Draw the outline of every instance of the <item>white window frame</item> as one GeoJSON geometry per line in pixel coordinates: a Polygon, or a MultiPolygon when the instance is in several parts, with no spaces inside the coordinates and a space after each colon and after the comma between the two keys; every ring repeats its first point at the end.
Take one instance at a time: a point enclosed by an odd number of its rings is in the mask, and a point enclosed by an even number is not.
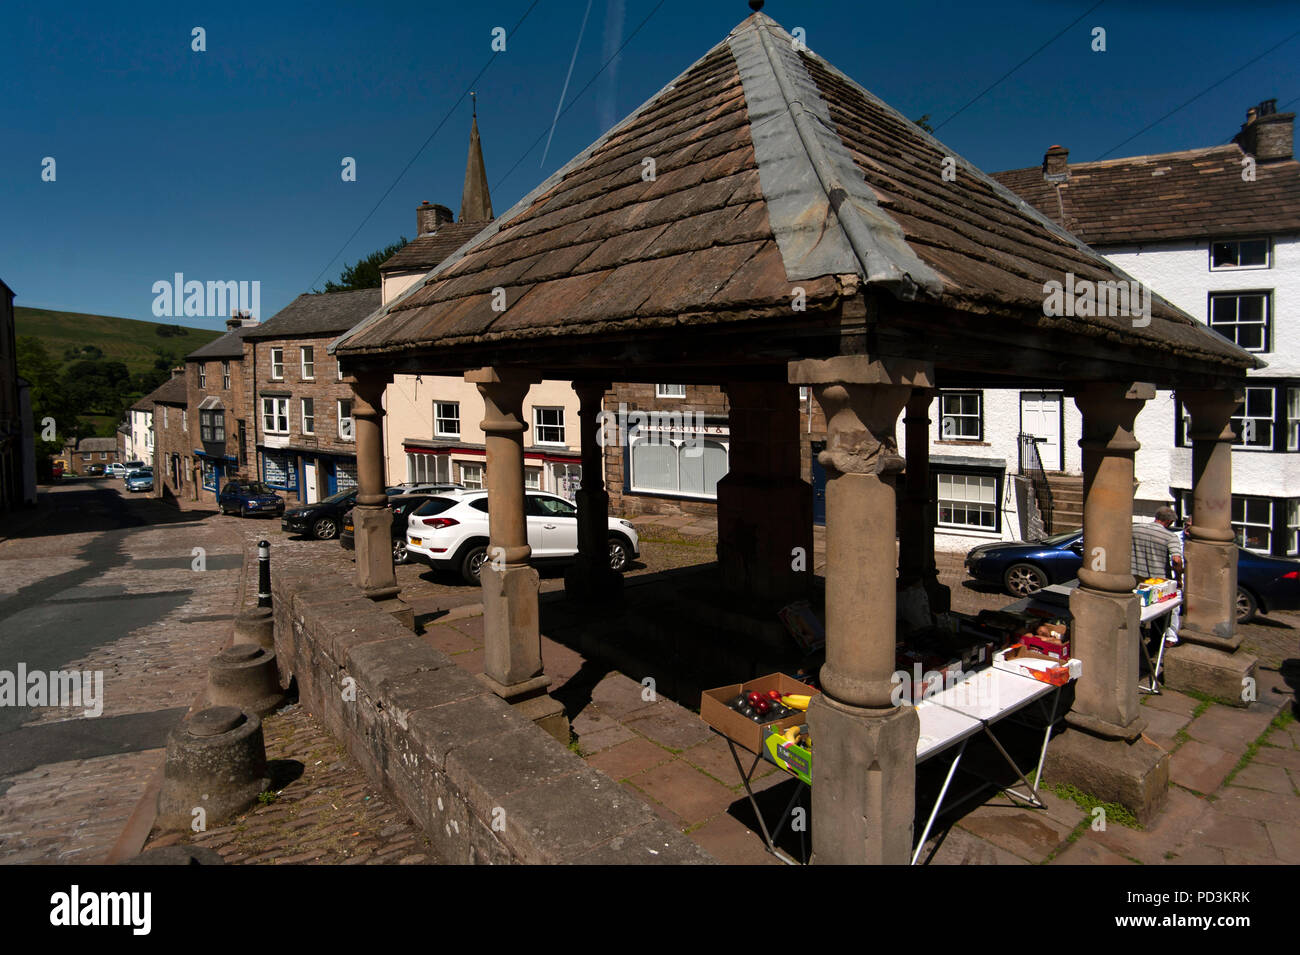
{"type": "Polygon", "coordinates": [[[1288,387],[1286,391],[1288,439],[1287,450],[1292,451],[1300,450],[1300,388],[1288,387]]]}
{"type": "Polygon", "coordinates": [[[412,484],[435,483],[450,483],[450,458],[446,455],[440,455],[411,452],[407,451],[406,458],[407,481],[412,484]]]}
{"type": "Polygon", "coordinates": [[[300,350],[300,360],[301,376],[303,381],[314,381],[315,377],[314,366],[315,368],[314,351],[314,346],[302,346],[300,350]]]}
{"type": "Polygon", "coordinates": [[[169,425],[169,411],[168,407],[164,405],[163,408],[163,426],[164,430],[168,429],[169,425]]]}
{"type": "Polygon", "coordinates": [[[226,439],[225,430],[225,413],[223,409],[215,408],[200,411],[200,429],[201,441],[205,443],[224,443],[226,439]],[[205,416],[208,424],[204,424],[205,416]],[[217,437],[218,429],[221,436],[217,437]]]}
{"type": "Polygon", "coordinates": [[[937,527],[993,533],[997,532],[999,524],[998,478],[993,475],[941,471],[936,473],[936,503],[935,518],[937,527]],[[952,496],[944,497],[945,478],[950,488],[955,487],[957,481],[961,480],[963,489],[968,489],[973,482],[980,487],[985,481],[992,482],[993,501],[989,503],[978,501],[972,502],[967,495],[959,500],[952,496]],[[955,509],[960,508],[968,515],[973,508],[978,513],[983,513],[987,510],[992,516],[992,524],[972,523],[968,521],[942,520],[942,512],[945,505],[955,509]]]}
{"type": "Polygon", "coordinates": [[[1267,498],[1254,498],[1234,495],[1232,499],[1231,512],[1231,522],[1238,548],[1265,555],[1271,554],[1274,510],[1274,500],[1267,498]],[[1265,546],[1261,548],[1248,547],[1245,542],[1247,528],[1263,529],[1265,538],[1265,546]],[[1266,505],[1268,509],[1267,524],[1249,520],[1250,505],[1266,505]],[[1239,503],[1241,506],[1242,520],[1237,519],[1238,507],[1239,503]]]}
{"type": "Polygon", "coordinates": [[[353,399],[337,399],[336,405],[337,413],[337,420],[339,440],[349,442],[355,441],[355,431],[353,413],[353,399]],[[344,405],[346,405],[348,414],[344,414],[344,405]]]}
{"type": "Polygon", "coordinates": [[[201,389],[206,389],[207,385],[206,364],[205,362],[200,362],[197,367],[198,369],[198,387],[201,389]]]}
{"type": "Polygon", "coordinates": [[[541,467],[525,466],[524,471],[524,485],[526,490],[534,490],[539,491],[543,490],[542,484],[543,478],[543,470],[541,467]]]}
{"type": "Polygon", "coordinates": [[[726,457],[727,470],[719,479],[729,473],[730,463],[730,435],[694,434],[686,436],[669,436],[654,432],[643,432],[638,429],[629,435],[626,451],[628,457],[629,471],[628,488],[636,493],[703,500],[717,500],[717,493],[698,492],[681,489],[682,456],[703,454],[702,443],[709,442],[720,445],[726,457]],[[676,456],[677,489],[659,487],[643,482],[643,476],[638,474],[636,447],[642,444],[664,445],[672,447],[676,456]]]}
{"type": "Polygon", "coordinates": [[[230,376],[230,364],[229,360],[225,360],[221,361],[222,369],[223,390],[230,390],[231,385],[230,376]]]}
{"type": "Polygon", "coordinates": [[[289,397],[269,397],[265,396],[261,399],[262,407],[263,433],[268,434],[289,434],[289,397]]]}
{"type": "Polygon", "coordinates": [[[1273,266],[1272,243],[1266,236],[1250,238],[1222,240],[1210,240],[1208,244],[1208,256],[1209,270],[1213,272],[1222,271],[1235,271],[1268,269],[1273,266]],[[1236,256],[1239,263],[1241,256],[1241,246],[1248,242],[1263,242],[1265,249],[1264,264],[1253,264],[1215,265],[1214,256],[1214,249],[1216,245],[1225,245],[1236,246],[1236,256]]]}
{"type": "Polygon", "coordinates": [[[482,489],[485,485],[485,464],[478,462],[463,462],[458,462],[460,470],[461,482],[467,489],[482,489]],[[466,470],[474,472],[476,476],[471,478],[466,470]]]}
{"type": "Polygon", "coordinates": [[[1207,323],[1210,328],[1248,352],[1264,354],[1273,352],[1273,290],[1250,289],[1246,290],[1222,291],[1210,292],[1207,308],[1207,323]],[[1240,310],[1241,300],[1247,297],[1259,297],[1263,300],[1262,322],[1244,322],[1240,320],[1240,310]],[[1230,321],[1214,322],[1215,303],[1219,300],[1236,299],[1236,318],[1230,321]],[[1262,327],[1262,345],[1258,347],[1249,347],[1240,343],[1240,329],[1262,327]]]}
{"type": "Polygon", "coordinates": [[[314,407],[314,398],[305,397],[300,400],[300,409],[302,424],[302,433],[305,435],[314,435],[315,431],[314,424],[315,420],[314,407]]]}
{"type": "Polygon", "coordinates": [[[566,432],[564,417],[564,408],[560,406],[533,406],[533,425],[534,437],[533,444],[539,446],[567,446],[565,439],[566,432]],[[558,417],[558,423],[543,423],[541,415],[545,412],[555,412],[558,417]],[[553,432],[558,429],[559,435],[559,440],[547,439],[543,437],[544,433],[553,432]]]}
{"type": "Polygon", "coordinates": [[[188,433],[188,420],[187,409],[182,409],[182,431],[188,433]]]}
{"type": "Polygon", "coordinates": [[[271,380],[280,381],[284,380],[283,351],[283,347],[270,347],[270,374],[271,380]]]}
{"type": "MultiPolygon", "coordinates": [[[[1245,387],[1245,398],[1239,414],[1234,414],[1231,419],[1233,429],[1237,436],[1233,443],[1233,449],[1247,451],[1271,451],[1274,446],[1274,437],[1273,428],[1275,419],[1277,390],[1273,387],[1249,387],[1245,387]],[[1268,394],[1269,406],[1268,415],[1248,413],[1252,410],[1252,395],[1257,395],[1268,394]],[[1247,421],[1254,423],[1249,427],[1251,440],[1247,441],[1247,421]],[[1267,433],[1267,441],[1262,439],[1267,433]]],[[[1253,410],[1258,411],[1258,404],[1255,402],[1253,410]]]]}
{"type": "Polygon", "coordinates": [[[1288,556],[1295,556],[1300,555],[1300,499],[1290,499],[1285,502],[1287,507],[1288,546],[1287,551],[1288,556]]]}
{"type": "Polygon", "coordinates": [[[686,384],[656,384],[656,398],[684,399],[686,396],[686,384]]]}
{"type": "Polygon", "coordinates": [[[434,401],[434,436],[439,437],[459,439],[461,434],[460,413],[460,401],[434,401]],[[444,423],[453,421],[455,425],[453,429],[444,427],[444,423]],[[453,414],[446,414],[445,409],[453,409],[453,414]]]}
{"type": "Polygon", "coordinates": [[[344,373],[342,365],[342,360],[338,359],[336,362],[336,380],[342,381],[344,377],[344,373]]]}
{"type": "Polygon", "coordinates": [[[951,441],[983,441],[983,392],[976,390],[941,392],[938,397],[939,401],[939,410],[940,440],[951,441]],[[974,397],[976,410],[973,414],[962,411],[963,400],[974,397]],[[968,422],[974,420],[975,434],[966,434],[968,422]],[[958,411],[948,411],[947,401],[953,399],[958,411]]]}

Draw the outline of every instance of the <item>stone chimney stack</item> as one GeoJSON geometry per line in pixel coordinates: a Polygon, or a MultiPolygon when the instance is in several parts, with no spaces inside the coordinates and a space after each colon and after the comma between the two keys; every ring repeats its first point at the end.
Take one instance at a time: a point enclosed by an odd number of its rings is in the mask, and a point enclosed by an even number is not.
{"type": "Polygon", "coordinates": [[[425,199],[417,209],[417,236],[429,234],[436,231],[442,224],[453,222],[453,212],[448,207],[438,204],[431,204],[425,199]]]}
{"type": "Polygon", "coordinates": [[[1247,119],[1233,141],[1260,163],[1268,163],[1293,159],[1294,113],[1276,113],[1276,99],[1269,99],[1247,110],[1247,119]]]}
{"type": "Polygon", "coordinates": [[[185,369],[183,365],[181,366],[176,366],[171,369],[171,378],[175,378],[184,375],[185,369]]]}
{"type": "Polygon", "coordinates": [[[228,332],[238,329],[242,326],[242,320],[236,313],[226,320],[226,325],[228,332]]]}
{"type": "Polygon", "coordinates": [[[1069,150],[1059,145],[1053,145],[1046,151],[1042,166],[1044,177],[1047,182],[1058,183],[1069,181],[1070,176],[1068,161],[1069,150]]]}

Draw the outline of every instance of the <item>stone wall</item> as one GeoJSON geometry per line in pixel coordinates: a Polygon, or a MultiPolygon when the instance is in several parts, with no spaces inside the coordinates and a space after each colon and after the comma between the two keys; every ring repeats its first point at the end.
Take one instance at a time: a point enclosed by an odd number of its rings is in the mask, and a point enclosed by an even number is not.
{"type": "MultiPolygon", "coordinates": [[[[283,681],[296,680],[301,701],[325,724],[367,774],[399,800],[414,821],[426,831],[438,859],[457,864],[503,863],[578,864],[708,863],[714,861],[690,839],[666,824],[642,801],[522,717],[444,654],[410,633],[338,577],[308,563],[294,564],[272,551],[276,651],[283,681]]],[[[246,567],[255,578],[255,548],[245,552],[246,567]]]]}

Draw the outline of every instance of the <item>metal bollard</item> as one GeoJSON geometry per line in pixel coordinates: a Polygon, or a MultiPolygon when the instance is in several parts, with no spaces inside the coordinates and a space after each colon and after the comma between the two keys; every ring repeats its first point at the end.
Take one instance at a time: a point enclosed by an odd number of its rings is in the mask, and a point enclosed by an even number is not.
{"type": "Polygon", "coordinates": [[[272,606],[271,592],[269,544],[268,540],[260,540],[258,547],[259,577],[257,607],[262,608],[268,608],[272,606]]]}

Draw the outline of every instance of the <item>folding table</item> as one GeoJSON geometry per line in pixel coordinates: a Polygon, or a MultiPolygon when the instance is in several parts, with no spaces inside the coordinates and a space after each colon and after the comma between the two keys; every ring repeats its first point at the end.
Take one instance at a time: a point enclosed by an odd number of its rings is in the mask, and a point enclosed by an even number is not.
{"type": "MultiPolygon", "coordinates": [[[[1139,641],[1150,675],[1150,685],[1137,684],[1139,691],[1156,695],[1161,695],[1159,682],[1166,645],[1163,630],[1159,630],[1159,647],[1153,662],[1148,641],[1140,636],[1139,641]]],[[[1183,599],[1181,591],[1174,597],[1141,608],[1140,619],[1140,627],[1151,622],[1167,615],[1182,605],[1183,599]]]]}

